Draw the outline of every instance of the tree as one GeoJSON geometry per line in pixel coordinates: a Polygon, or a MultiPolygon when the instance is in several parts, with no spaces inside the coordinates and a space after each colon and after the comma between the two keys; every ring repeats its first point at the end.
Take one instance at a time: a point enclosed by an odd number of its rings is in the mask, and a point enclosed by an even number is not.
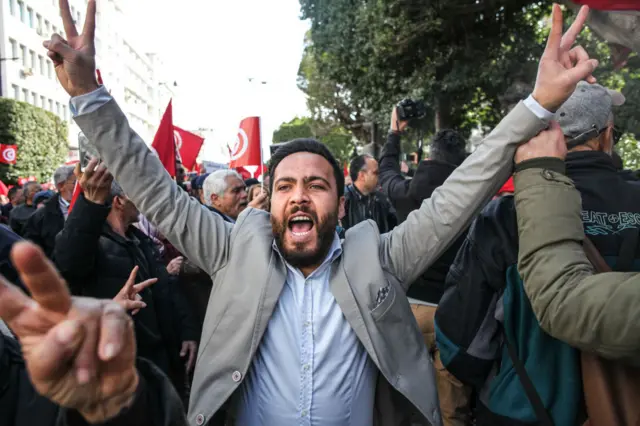
{"type": "Polygon", "coordinates": [[[333,123],[319,121],[309,117],[296,118],[287,123],[283,123],[280,128],[275,131],[273,137],[273,143],[287,142],[299,138],[314,138],[325,144],[336,158],[342,163],[348,162],[352,155],[356,147],[353,135],[343,127],[337,126],[333,123]]]}
{"type": "Polygon", "coordinates": [[[16,101],[6,98],[0,98],[0,143],[18,146],[17,163],[13,165],[0,164],[0,180],[10,184],[16,184],[20,177],[35,176],[39,181],[44,182],[50,180],[56,168],[64,162],[67,155],[68,148],[67,137],[68,133],[67,124],[54,114],[23,102],[16,101]]]}
{"type": "MultiPolygon", "coordinates": [[[[532,81],[542,49],[543,28],[537,25],[549,10],[549,4],[531,0],[499,0],[478,2],[474,0],[452,0],[445,2],[422,0],[334,0],[330,2],[318,0],[301,0],[302,18],[311,20],[312,26],[307,51],[313,58],[317,72],[324,80],[339,88],[346,99],[368,118],[386,127],[391,106],[405,96],[426,100],[428,108],[428,124],[424,127],[428,134],[439,128],[454,127],[468,133],[479,124],[494,126],[507,107],[500,102],[507,89],[515,85],[532,81]]],[[[341,118],[337,118],[342,124],[349,125],[341,118]]]]}

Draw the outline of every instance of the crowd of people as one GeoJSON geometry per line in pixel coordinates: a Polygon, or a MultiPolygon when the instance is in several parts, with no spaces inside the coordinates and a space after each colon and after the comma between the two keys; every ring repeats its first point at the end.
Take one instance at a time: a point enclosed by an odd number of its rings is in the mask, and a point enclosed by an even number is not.
{"type": "Polygon", "coordinates": [[[366,154],[352,159],[348,177],[326,146],[312,139],[297,139],[277,148],[262,179],[245,180],[235,170],[221,170],[185,181],[172,179],[136,133],[106,89],[96,83],[94,49],[95,1],[89,1],[85,29],[78,35],[66,0],[60,0],[66,39],[55,34],[46,44],[62,85],[69,94],[76,121],[101,156],[84,167],[61,166],[52,177],[56,191],[44,191],[35,181],[9,191],[9,202],[0,210],[7,226],[0,226],[0,382],[0,420],[8,425],[268,425],[339,426],[466,425],[636,425],[640,421],[639,338],[638,330],[640,234],[640,181],[635,173],[623,170],[615,157],[615,110],[625,102],[622,95],[597,84],[592,74],[598,65],[575,41],[589,13],[584,7],[563,36],[561,8],[554,5],[551,30],[532,95],[514,107],[470,155],[464,138],[454,130],[440,130],[430,142],[429,155],[408,175],[401,162],[401,139],[410,122],[400,120],[394,107],[388,138],[378,159],[366,154]],[[83,191],[72,205],[75,185],[83,191]]]}

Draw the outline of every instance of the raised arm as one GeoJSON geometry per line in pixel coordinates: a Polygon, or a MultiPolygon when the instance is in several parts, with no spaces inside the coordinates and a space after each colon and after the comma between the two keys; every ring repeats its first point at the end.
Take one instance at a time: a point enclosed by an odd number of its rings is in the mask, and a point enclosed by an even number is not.
{"type": "Polygon", "coordinates": [[[518,105],[491,133],[460,167],[456,169],[443,185],[434,192],[431,198],[424,201],[420,209],[411,213],[404,223],[382,237],[380,257],[383,265],[408,287],[415,278],[432,264],[469,225],[473,218],[506,180],[512,170],[513,156],[518,145],[532,138],[547,126],[544,115],[549,119],[573,92],[578,82],[582,80],[595,81],[591,75],[598,62],[590,59],[581,46],[571,48],[588,15],[588,8],[583,7],[575,21],[563,37],[562,32],[562,13],[559,5],[554,5],[551,31],[545,51],[540,61],[537,80],[533,94],[528,100],[518,105]]]}
{"type": "Polygon", "coordinates": [[[541,149],[529,148],[533,153],[540,152],[545,158],[527,161],[534,155],[523,158],[515,177],[516,199],[520,245],[519,256],[519,269],[523,278],[525,290],[542,328],[552,336],[581,350],[594,353],[607,358],[621,358],[640,365],[640,322],[636,320],[640,314],[640,273],[605,273],[596,275],[583,250],[584,231],[581,216],[582,205],[579,192],[574,187],[572,181],[563,174],[565,164],[559,159],[549,159],[557,155],[548,152],[553,146],[552,131],[556,133],[557,145],[566,148],[562,132],[556,128],[551,131],[545,132],[530,143],[538,145],[541,149]]]}
{"type": "Polygon", "coordinates": [[[67,37],[66,41],[56,34],[43,44],[49,49],[48,55],[53,60],[58,78],[64,88],[71,96],[75,119],[85,135],[96,147],[102,160],[126,194],[146,217],[185,255],[210,274],[214,273],[226,263],[231,228],[222,219],[210,213],[178,187],[165,170],[160,161],[130,127],[124,114],[105,89],[98,86],[95,75],[95,50],[94,43],[96,7],[95,0],[89,0],[83,34],[78,34],[70,14],[68,0],[60,0],[61,13],[67,37]]]}

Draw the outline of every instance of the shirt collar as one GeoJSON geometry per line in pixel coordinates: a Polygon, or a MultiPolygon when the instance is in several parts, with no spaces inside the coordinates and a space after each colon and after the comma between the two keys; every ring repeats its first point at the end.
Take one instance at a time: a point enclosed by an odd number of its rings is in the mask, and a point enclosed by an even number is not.
{"type": "MultiPolygon", "coordinates": [[[[322,264],[318,267],[314,273],[320,269],[326,264],[331,263],[339,257],[342,253],[342,248],[341,241],[339,237],[337,232],[335,232],[333,241],[331,246],[322,264]]],[[[298,271],[298,269],[291,266],[284,258],[278,248],[275,239],[273,240],[272,246],[274,250],[278,253],[285,263],[289,269],[298,271]]]]}
{"type": "Polygon", "coordinates": [[[71,202],[66,201],[62,196],[59,196],[59,201],[61,206],[68,207],[69,207],[70,203],[71,202]]]}

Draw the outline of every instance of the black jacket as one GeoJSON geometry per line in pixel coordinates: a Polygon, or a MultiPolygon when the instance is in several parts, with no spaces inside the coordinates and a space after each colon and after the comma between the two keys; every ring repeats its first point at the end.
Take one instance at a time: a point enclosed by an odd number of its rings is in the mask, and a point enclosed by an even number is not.
{"type": "Polygon", "coordinates": [[[341,221],[343,228],[347,230],[361,222],[370,219],[376,222],[380,233],[385,233],[391,231],[397,224],[397,219],[395,210],[385,195],[377,191],[365,196],[359,191],[355,185],[351,185],[346,188],[345,195],[345,216],[341,221]]]}
{"type": "Polygon", "coordinates": [[[50,200],[46,202],[44,207],[33,213],[25,225],[23,233],[24,238],[32,241],[41,247],[44,251],[48,258],[52,258],[55,246],[56,236],[63,229],[65,220],[59,205],[59,199],[60,195],[56,194],[50,200]]]}
{"type": "Polygon", "coordinates": [[[10,226],[13,231],[20,236],[23,236],[24,232],[24,228],[32,214],[36,212],[36,207],[27,205],[25,204],[21,204],[11,210],[9,221],[10,226]]]}
{"type": "MultiPolygon", "coordinates": [[[[424,200],[430,198],[435,189],[442,185],[455,169],[456,165],[434,160],[425,160],[420,163],[412,179],[406,179],[401,173],[399,164],[401,151],[399,134],[390,133],[381,155],[379,165],[379,177],[383,190],[397,210],[400,223],[402,223],[412,211],[419,209],[424,200]]],[[[438,303],[444,291],[445,281],[450,266],[453,262],[458,251],[464,240],[465,235],[463,233],[439,259],[412,284],[407,293],[408,297],[432,303],[438,303]]]]}
{"type": "Polygon", "coordinates": [[[54,255],[56,265],[69,285],[73,294],[99,298],[113,298],[126,282],[135,265],[140,267],[136,282],[158,277],[158,282],[140,294],[147,306],[134,316],[138,354],[152,361],[168,374],[178,368],[184,369],[179,354],[182,341],[199,341],[199,329],[180,291],[170,278],[165,267],[159,260],[159,255],[152,241],[142,232],[134,227],[130,227],[127,239],[114,232],[106,221],[111,207],[93,204],[80,195],[66,222],[62,232],[58,235],[54,255]]]}

